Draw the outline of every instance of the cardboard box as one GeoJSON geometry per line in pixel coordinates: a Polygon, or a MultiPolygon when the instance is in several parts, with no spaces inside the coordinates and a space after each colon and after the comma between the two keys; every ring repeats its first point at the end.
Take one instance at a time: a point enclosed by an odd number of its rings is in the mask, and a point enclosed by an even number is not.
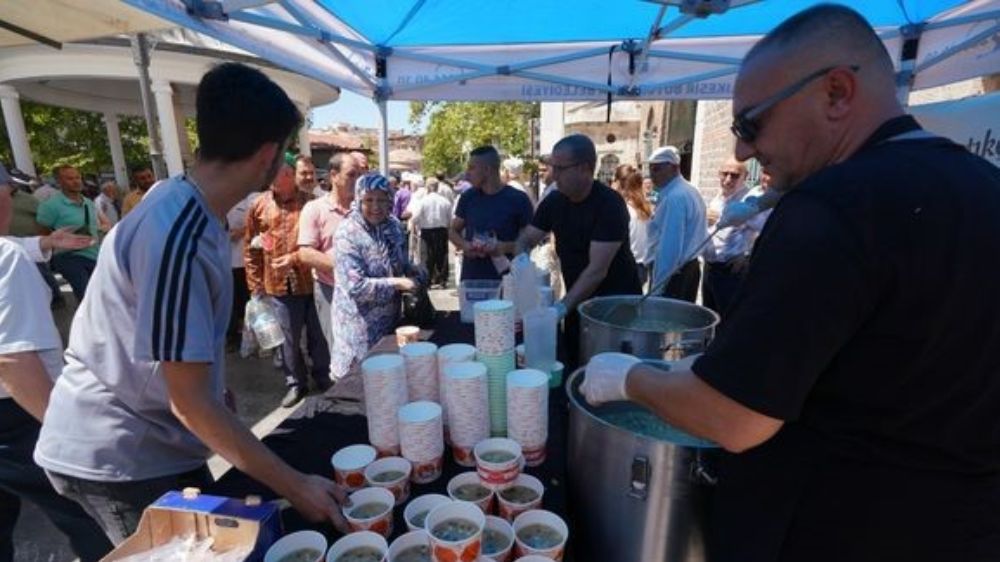
{"type": "Polygon", "coordinates": [[[282,535],[279,509],[275,504],[268,502],[251,505],[246,501],[230,498],[173,491],[166,494],[145,509],[136,532],[100,561],[111,562],[145,551],[168,542],[174,537],[194,535],[198,538],[214,537],[213,549],[223,551],[246,545],[253,545],[253,552],[244,561],[251,562],[262,560],[265,552],[282,535]]]}

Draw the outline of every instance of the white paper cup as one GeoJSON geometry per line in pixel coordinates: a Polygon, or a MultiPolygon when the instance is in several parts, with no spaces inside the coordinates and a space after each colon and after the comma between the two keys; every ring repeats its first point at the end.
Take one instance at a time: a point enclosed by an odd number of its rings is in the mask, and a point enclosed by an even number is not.
{"type": "Polygon", "coordinates": [[[492,355],[496,355],[511,351],[515,348],[515,315],[513,302],[505,300],[489,300],[479,302],[474,305],[474,328],[476,347],[478,352],[492,355]]]}
{"type": "Polygon", "coordinates": [[[385,538],[381,535],[373,532],[364,531],[350,533],[337,541],[329,549],[326,556],[326,562],[337,562],[338,558],[356,548],[365,547],[372,548],[381,552],[383,556],[383,560],[388,551],[388,545],[385,538]]]}
{"type": "Polygon", "coordinates": [[[482,555],[498,562],[507,562],[511,557],[514,544],[514,534],[513,529],[510,523],[504,519],[496,516],[487,516],[484,530],[482,555]],[[489,549],[490,546],[487,540],[487,535],[490,531],[501,534],[506,540],[506,546],[498,550],[489,549]]]}
{"type": "Polygon", "coordinates": [[[412,467],[411,463],[406,459],[401,457],[386,457],[374,461],[365,468],[364,475],[368,486],[373,487],[385,488],[391,492],[395,499],[394,505],[400,505],[409,498],[410,490],[410,478],[412,467]],[[379,481],[378,476],[387,472],[399,472],[403,475],[389,481],[379,481]]]}
{"type": "Polygon", "coordinates": [[[513,521],[516,517],[522,513],[530,510],[539,508],[541,506],[544,493],[544,486],[542,482],[533,476],[526,474],[520,474],[507,490],[516,486],[523,486],[530,489],[536,493],[537,497],[525,503],[509,501],[503,497],[504,490],[497,491],[498,513],[504,520],[513,521]]]}
{"type": "Polygon", "coordinates": [[[409,502],[404,510],[404,519],[409,530],[410,531],[424,530],[423,520],[419,526],[413,521],[416,516],[425,512],[424,520],[431,510],[441,504],[449,502],[453,500],[447,496],[439,494],[426,494],[415,498],[409,502]]]}
{"type": "Polygon", "coordinates": [[[407,344],[419,342],[419,337],[420,329],[416,326],[401,326],[395,330],[397,341],[397,346],[401,348],[407,344]]]}
{"type": "Polygon", "coordinates": [[[437,352],[438,368],[439,394],[439,402],[442,407],[442,423],[444,427],[445,442],[450,444],[447,387],[445,381],[444,369],[449,363],[474,361],[476,353],[475,347],[471,345],[462,343],[448,344],[440,347],[437,352]]]}
{"type": "Polygon", "coordinates": [[[411,480],[415,483],[431,483],[440,477],[443,467],[444,444],[442,422],[442,408],[438,403],[427,401],[420,401],[407,404],[399,409],[398,418],[402,456],[412,464],[411,480]]]}
{"type": "Polygon", "coordinates": [[[408,532],[400,536],[393,541],[388,549],[387,562],[396,562],[397,556],[410,549],[424,547],[429,555],[431,547],[429,535],[422,528],[417,530],[408,532]]]}
{"type": "Polygon", "coordinates": [[[331,458],[331,464],[334,470],[335,482],[343,487],[349,492],[357,491],[365,486],[364,469],[376,459],[377,454],[376,449],[368,445],[359,444],[345,447],[337,451],[331,458]]]}
{"type": "Polygon", "coordinates": [[[393,524],[393,509],[395,498],[391,492],[385,488],[369,487],[352,493],[349,497],[351,508],[341,508],[352,532],[365,531],[371,531],[386,537],[391,536],[393,524]],[[383,510],[376,514],[366,517],[355,516],[351,513],[362,505],[376,503],[386,505],[387,509],[383,510]]]}
{"type": "Polygon", "coordinates": [[[489,435],[490,424],[487,379],[487,367],[481,363],[472,361],[448,364],[445,368],[445,378],[447,387],[446,396],[449,402],[450,431],[454,460],[462,466],[474,466],[475,462],[472,453],[474,446],[489,435]]]}
{"type": "Polygon", "coordinates": [[[368,358],[361,363],[369,441],[376,449],[380,457],[400,455],[399,433],[396,413],[399,407],[408,402],[406,383],[406,372],[404,358],[398,354],[380,354],[368,358]]]}
{"type": "Polygon", "coordinates": [[[485,515],[475,505],[468,502],[454,501],[436,506],[428,515],[425,527],[430,538],[432,549],[432,559],[438,562],[477,560],[481,552],[481,540],[482,532],[485,526],[485,515]],[[470,536],[457,540],[448,540],[436,535],[434,531],[442,523],[454,519],[460,519],[472,523],[475,527],[475,532],[470,536]]]}
{"type": "Polygon", "coordinates": [[[561,561],[569,533],[568,527],[561,517],[551,512],[543,510],[530,510],[519,515],[513,522],[513,527],[515,534],[515,551],[519,556],[536,555],[544,556],[556,561],[561,561]],[[543,548],[529,545],[524,542],[519,534],[524,528],[534,525],[543,525],[550,528],[560,535],[561,540],[558,544],[543,548]]]}
{"type": "Polygon", "coordinates": [[[520,444],[509,438],[490,438],[481,441],[475,446],[474,451],[477,472],[483,484],[491,489],[499,489],[510,485],[520,475],[524,460],[520,444]],[[511,458],[501,461],[497,461],[483,458],[496,453],[503,454],[511,458]]]}
{"type": "Polygon", "coordinates": [[[479,479],[479,475],[475,472],[465,472],[457,475],[450,480],[447,486],[447,491],[450,498],[456,501],[461,501],[470,502],[479,507],[484,514],[490,514],[495,493],[479,479]],[[459,495],[458,489],[463,486],[474,484],[481,486],[489,492],[486,496],[476,500],[464,499],[459,495]]]}
{"type": "Polygon", "coordinates": [[[315,551],[319,554],[310,562],[321,562],[324,558],[328,546],[326,538],[319,532],[308,530],[291,533],[283,537],[271,545],[267,551],[264,558],[264,562],[278,562],[286,556],[302,549],[310,549],[315,551]]]}
{"type": "Polygon", "coordinates": [[[424,400],[436,402],[440,401],[437,356],[437,345],[430,342],[407,343],[399,350],[404,359],[406,370],[408,397],[409,401],[419,401],[424,400]]]}
{"type": "Polygon", "coordinates": [[[508,437],[515,440],[521,445],[527,466],[537,466],[543,463],[546,457],[546,445],[548,434],[548,405],[549,389],[548,385],[549,375],[541,371],[533,369],[519,369],[508,374],[506,382],[507,396],[508,437]]]}

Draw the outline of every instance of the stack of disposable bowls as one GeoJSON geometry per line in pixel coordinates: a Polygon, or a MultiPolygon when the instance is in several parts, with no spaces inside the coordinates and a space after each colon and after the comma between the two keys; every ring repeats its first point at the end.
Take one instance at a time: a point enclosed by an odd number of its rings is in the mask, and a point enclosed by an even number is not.
{"type": "Polygon", "coordinates": [[[453,456],[456,462],[463,466],[474,466],[475,462],[473,451],[476,444],[489,436],[488,398],[487,393],[487,368],[479,362],[459,362],[447,365],[444,371],[446,383],[449,389],[447,397],[449,403],[450,433],[453,456]]]}
{"type": "Polygon", "coordinates": [[[370,357],[361,363],[369,437],[369,441],[378,451],[379,456],[399,456],[400,446],[397,413],[400,407],[408,402],[404,358],[397,354],[382,354],[370,357]]]}
{"type": "Polygon", "coordinates": [[[520,444],[527,466],[536,466],[544,462],[546,455],[548,416],[549,374],[533,369],[523,369],[510,372],[507,377],[508,437],[520,444]]]}
{"type": "Polygon", "coordinates": [[[411,481],[422,484],[432,482],[440,476],[443,465],[444,446],[441,419],[441,406],[435,402],[427,401],[416,401],[399,408],[398,417],[402,456],[412,464],[411,481]]]}
{"type": "Polygon", "coordinates": [[[438,349],[436,344],[428,342],[419,342],[405,344],[399,351],[405,362],[408,397],[410,401],[425,401],[440,402],[437,360],[436,353],[438,349]]]}
{"type": "Polygon", "coordinates": [[[437,352],[439,391],[439,403],[442,408],[442,421],[446,442],[450,443],[450,439],[448,405],[447,393],[448,387],[445,380],[445,367],[452,363],[475,361],[476,351],[474,346],[462,343],[456,343],[441,346],[437,352]]]}
{"type": "Polygon", "coordinates": [[[477,360],[487,366],[488,376],[490,427],[491,436],[506,436],[507,426],[506,375],[516,368],[515,339],[514,323],[515,307],[511,301],[501,300],[488,300],[476,304],[474,308],[475,317],[474,322],[477,360]]]}

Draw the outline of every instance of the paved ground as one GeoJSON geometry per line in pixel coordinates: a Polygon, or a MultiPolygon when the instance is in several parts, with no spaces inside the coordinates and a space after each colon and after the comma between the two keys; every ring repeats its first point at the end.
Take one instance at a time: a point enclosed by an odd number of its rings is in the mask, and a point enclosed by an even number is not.
{"type": "MultiPolygon", "coordinates": [[[[259,436],[266,434],[283,420],[292,411],[280,407],[280,401],[284,393],[283,376],[273,367],[270,359],[243,359],[237,354],[228,354],[227,359],[227,378],[229,386],[236,394],[239,417],[259,436]]],[[[65,538],[34,505],[25,503],[15,533],[16,552],[14,562],[59,562],[75,560],[65,538]]],[[[458,302],[454,289],[431,291],[431,298],[438,310],[457,310],[458,302]]],[[[65,341],[72,318],[73,306],[56,312],[56,320],[65,341]]],[[[214,474],[218,475],[229,467],[222,459],[216,458],[209,462],[214,474]]],[[[73,303],[72,293],[65,292],[68,302],[73,303]]]]}

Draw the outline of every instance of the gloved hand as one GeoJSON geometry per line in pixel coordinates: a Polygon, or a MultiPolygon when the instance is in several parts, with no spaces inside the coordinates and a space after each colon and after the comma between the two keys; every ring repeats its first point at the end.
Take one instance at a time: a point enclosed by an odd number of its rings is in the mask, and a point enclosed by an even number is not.
{"type": "Polygon", "coordinates": [[[588,403],[595,406],[605,402],[628,400],[625,387],[628,373],[633,366],[641,361],[633,355],[611,352],[604,352],[592,357],[586,367],[584,379],[580,389],[588,403]]]}
{"type": "Polygon", "coordinates": [[[735,201],[728,204],[724,207],[718,226],[722,228],[741,226],[758,214],[761,210],[758,203],[759,197],[754,196],[750,196],[741,201],[735,201]]]}
{"type": "Polygon", "coordinates": [[[552,305],[552,308],[555,309],[557,316],[557,321],[564,319],[568,312],[566,305],[562,301],[558,301],[552,305]]]}

